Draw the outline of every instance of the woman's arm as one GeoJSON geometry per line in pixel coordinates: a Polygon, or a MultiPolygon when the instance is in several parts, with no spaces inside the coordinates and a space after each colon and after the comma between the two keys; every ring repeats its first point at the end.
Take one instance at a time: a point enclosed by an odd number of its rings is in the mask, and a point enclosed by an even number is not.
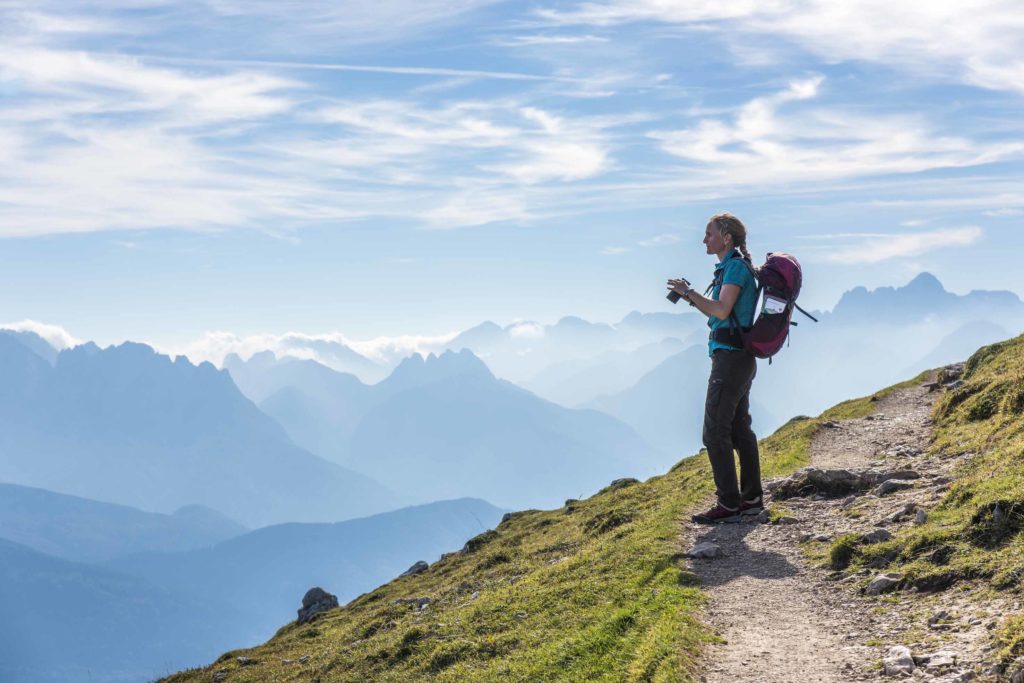
{"type": "MultiPolygon", "coordinates": [[[[713,316],[722,320],[727,320],[741,291],[741,286],[733,284],[724,284],[721,288],[718,301],[701,296],[695,289],[690,289],[685,298],[692,303],[702,313],[708,316],[713,316]]],[[[682,284],[678,284],[673,287],[673,290],[682,295],[686,288],[682,284]]]]}

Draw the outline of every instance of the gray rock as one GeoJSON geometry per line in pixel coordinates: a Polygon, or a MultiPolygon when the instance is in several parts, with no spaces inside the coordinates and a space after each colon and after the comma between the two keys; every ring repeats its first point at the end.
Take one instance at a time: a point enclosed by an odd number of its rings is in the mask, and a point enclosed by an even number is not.
{"type": "Polygon", "coordinates": [[[768,523],[770,520],[770,515],[767,510],[763,510],[754,518],[758,522],[764,524],[768,523]]]}
{"type": "Polygon", "coordinates": [[[875,577],[864,590],[869,595],[878,595],[891,590],[897,586],[903,578],[902,574],[894,573],[887,573],[875,577]]]}
{"type": "Polygon", "coordinates": [[[929,669],[939,669],[951,667],[955,665],[959,656],[957,652],[950,650],[942,650],[932,653],[913,657],[916,665],[925,667],[929,669]]]}
{"type": "Polygon", "coordinates": [[[692,547],[686,554],[690,558],[712,559],[722,556],[721,548],[716,544],[709,542],[701,542],[692,547]]]}
{"type": "Polygon", "coordinates": [[[606,489],[609,490],[615,490],[629,486],[639,483],[638,479],[632,478],[620,478],[612,481],[606,489]]]}
{"type": "Polygon", "coordinates": [[[504,523],[511,519],[513,515],[513,513],[509,512],[503,515],[500,521],[500,523],[504,523]]]}
{"type": "Polygon", "coordinates": [[[960,388],[965,384],[964,380],[960,379],[956,379],[956,380],[946,383],[945,386],[947,389],[952,391],[960,388]]]}
{"type": "Polygon", "coordinates": [[[418,561],[407,570],[400,575],[400,577],[404,577],[413,575],[421,573],[427,570],[429,567],[428,563],[424,561],[418,561]]]}
{"type": "Polygon", "coordinates": [[[927,513],[923,510],[917,510],[914,522],[915,525],[922,525],[926,523],[928,518],[927,513]]]}
{"type": "Polygon", "coordinates": [[[227,670],[222,669],[214,672],[212,679],[215,683],[226,680],[228,674],[227,670]]]}
{"type": "Polygon", "coordinates": [[[1019,661],[1015,663],[1017,669],[1014,673],[1010,675],[1009,679],[1010,683],[1024,683],[1024,663],[1019,661]]]}
{"type": "Polygon", "coordinates": [[[938,381],[947,383],[959,379],[963,374],[965,367],[965,363],[955,363],[942,368],[939,373],[938,381]]]}
{"type": "Polygon", "coordinates": [[[844,499],[841,504],[840,507],[844,509],[848,509],[853,506],[856,502],[858,496],[851,495],[844,499]]]}
{"type": "Polygon", "coordinates": [[[874,544],[884,542],[892,539],[893,535],[887,530],[879,528],[864,534],[860,539],[863,544],[874,544]]]}
{"type": "Polygon", "coordinates": [[[886,481],[894,479],[907,480],[915,480],[921,478],[920,473],[915,470],[908,469],[902,470],[894,470],[878,472],[872,470],[865,472],[863,476],[871,481],[876,485],[886,481]]]}
{"type": "Polygon", "coordinates": [[[240,656],[236,658],[237,663],[241,666],[248,666],[257,663],[256,660],[244,656],[240,656]]]}
{"type": "Polygon", "coordinates": [[[905,646],[897,645],[889,648],[883,660],[884,672],[886,676],[900,676],[913,673],[915,665],[910,649],[905,646]]]}
{"type": "Polygon", "coordinates": [[[304,596],[302,602],[302,607],[298,611],[297,623],[302,624],[311,620],[313,616],[322,612],[339,607],[337,597],[329,593],[318,587],[313,587],[304,596]]]}
{"type": "Polygon", "coordinates": [[[931,628],[942,622],[946,621],[950,618],[950,614],[948,610],[942,609],[936,611],[928,620],[928,624],[931,628]]]}
{"type": "Polygon", "coordinates": [[[874,491],[877,495],[882,496],[901,490],[907,489],[913,487],[914,483],[912,481],[904,479],[887,479],[878,485],[874,491]]]}
{"type": "Polygon", "coordinates": [[[777,524],[786,524],[786,525],[799,523],[801,521],[797,518],[792,516],[782,516],[777,519],[777,524]]]}

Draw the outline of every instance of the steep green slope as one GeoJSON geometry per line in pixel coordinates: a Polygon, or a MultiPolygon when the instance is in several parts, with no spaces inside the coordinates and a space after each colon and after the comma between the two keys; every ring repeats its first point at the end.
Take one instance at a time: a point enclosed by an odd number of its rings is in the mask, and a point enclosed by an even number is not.
{"type": "MultiPolygon", "coordinates": [[[[285,626],[265,646],[228,653],[208,668],[173,675],[168,681],[335,681],[339,682],[436,681],[695,681],[695,659],[702,645],[712,637],[695,618],[703,597],[694,577],[684,570],[678,542],[682,522],[712,491],[710,471],[704,455],[680,461],[669,473],[643,482],[621,482],[583,501],[569,501],[561,510],[517,512],[493,530],[470,540],[462,551],[446,556],[421,574],[397,579],[339,609],[324,613],[310,624],[285,626]],[[430,598],[423,610],[407,599],[430,598]]],[[[808,462],[810,439],[823,421],[869,415],[878,395],[841,404],[817,418],[795,418],[761,443],[764,472],[767,477],[785,474],[808,462]]]]}

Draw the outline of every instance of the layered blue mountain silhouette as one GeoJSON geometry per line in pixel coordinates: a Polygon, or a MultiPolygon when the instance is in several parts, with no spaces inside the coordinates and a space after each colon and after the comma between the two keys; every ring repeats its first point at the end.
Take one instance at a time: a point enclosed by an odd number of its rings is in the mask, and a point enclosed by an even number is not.
{"type": "Polygon", "coordinates": [[[244,611],[248,630],[243,641],[232,644],[220,639],[225,648],[258,643],[270,637],[281,624],[293,620],[306,589],[318,585],[337,595],[342,604],[399,575],[417,561],[435,562],[443,552],[458,550],[466,540],[498,524],[504,511],[481,500],[469,498],[428,504],[334,524],[285,524],[263,528],[204,549],[172,554],[148,553],[114,560],[107,566],[120,572],[143,578],[173,594],[200,600],[208,604],[228,604],[244,611]]]}
{"type": "Polygon", "coordinates": [[[310,361],[283,360],[268,366],[266,355],[244,362],[231,357],[226,364],[241,385],[258,395],[270,393],[259,405],[286,427],[296,442],[365,473],[406,496],[427,500],[479,495],[498,504],[513,507],[560,505],[567,489],[578,495],[593,492],[619,476],[650,476],[666,463],[664,457],[620,421],[595,411],[567,409],[495,377],[484,363],[468,350],[407,358],[381,383],[364,386],[353,377],[336,378],[331,371],[310,361]]]}
{"type": "Polygon", "coordinates": [[[14,337],[0,334],[0,371],[5,379],[0,389],[0,480],[155,511],[171,512],[185,505],[199,504],[216,509],[250,527],[285,520],[333,521],[398,507],[399,500],[387,489],[367,477],[324,460],[294,445],[282,428],[240,393],[228,374],[206,363],[195,366],[182,356],[172,360],[144,345],[129,343],[103,350],[91,343],[59,352],[53,365],[14,337]]]}
{"type": "MultiPolygon", "coordinates": [[[[444,552],[458,549],[468,538],[497,525],[503,511],[479,500],[466,499],[436,503],[334,524],[286,524],[264,528],[202,549],[173,553],[144,553],[117,557],[100,566],[56,558],[5,538],[11,526],[0,526],[0,680],[9,683],[84,681],[137,683],[210,661],[226,649],[263,642],[283,623],[292,620],[306,590],[316,584],[336,594],[344,602],[391,579],[419,560],[434,561],[444,552]]],[[[90,513],[89,502],[35,492],[31,504],[48,526],[72,525],[65,531],[39,531],[33,535],[74,554],[90,554],[70,539],[79,530],[84,542],[100,538],[98,551],[120,550],[133,544],[107,540],[124,529],[126,518],[145,518],[145,513],[124,510],[93,512],[91,529],[81,529],[70,515],[83,509],[90,513]]],[[[166,541],[166,534],[146,520],[147,529],[135,531],[136,547],[166,541]],[[149,542],[143,538],[146,531],[154,532],[149,542]]]]}
{"type": "Polygon", "coordinates": [[[10,540],[55,557],[86,562],[100,562],[120,556],[144,552],[170,552],[190,550],[209,546],[246,532],[246,528],[214,510],[196,505],[184,507],[172,514],[149,513],[134,508],[55,493],[41,489],[0,483],[0,537],[10,540]]]}
{"type": "Polygon", "coordinates": [[[215,657],[223,650],[225,634],[244,635],[245,616],[226,603],[210,603],[175,594],[146,580],[91,565],[55,558],[0,538],[0,680],[11,683],[63,683],[69,681],[93,681],[105,683],[139,683],[215,657]]]}

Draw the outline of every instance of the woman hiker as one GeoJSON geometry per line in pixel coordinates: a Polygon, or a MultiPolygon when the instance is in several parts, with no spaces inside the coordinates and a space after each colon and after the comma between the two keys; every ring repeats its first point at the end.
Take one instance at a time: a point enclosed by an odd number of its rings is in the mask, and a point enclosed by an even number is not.
{"type": "Polygon", "coordinates": [[[703,439],[712,468],[717,497],[716,503],[710,510],[692,517],[693,522],[709,524],[739,521],[744,514],[755,514],[764,509],[757,438],[752,430],[749,409],[749,394],[756,371],[756,358],[744,349],[741,333],[737,326],[749,329],[753,323],[758,293],[750,255],[746,246],[747,231],[743,223],[732,214],[717,214],[708,221],[703,241],[709,254],[716,255],[719,262],[715,267],[710,299],[690,288],[686,279],[668,279],[669,288],[709,318],[709,352],[712,362],[705,407],[703,439]],[[737,484],[734,449],[739,453],[740,480],[737,484]]]}

